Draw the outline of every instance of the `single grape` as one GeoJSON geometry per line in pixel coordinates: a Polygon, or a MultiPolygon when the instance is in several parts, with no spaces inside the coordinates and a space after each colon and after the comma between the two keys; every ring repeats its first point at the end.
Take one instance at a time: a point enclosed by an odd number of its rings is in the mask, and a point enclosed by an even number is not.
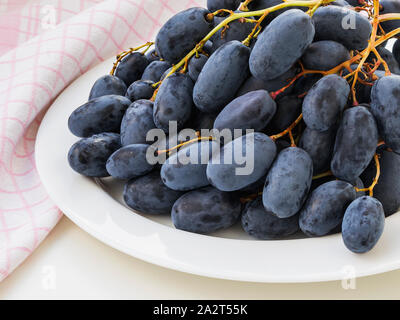
{"type": "Polygon", "coordinates": [[[153,96],[154,92],[155,89],[153,87],[154,83],[153,81],[145,80],[138,80],[131,84],[127,90],[126,95],[127,99],[128,97],[132,102],[143,99],[149,99],[153,96]]]}
{"type": "Polygon", "coordinates": [[[171,215],[174,226],[178,229],[196,233],[201,233],[206,234],[231,227],[239,218],[241,210],[241,204],[238,197],[232,193],[222,192],[212,187],[207,187],[201,189],[189,192],[185,194],[176,201],[171,211],[171,215]]]}
{"type": "Polygon", "coordinates": [[[182,192],[172,190],[165,186],[160,177],[160,173],[157,171],[153,171],[144,176],[133,179],[126,183],[123,194],[124,201],[129,207],[142,213],[158,215],[159,214],[170,214],[173,205],[177,199],[181,197],[184,193],[182,192]]]}
{"type": "MultiPolygon", "coordinates": [[[[380,11],[379,13],[380,15],[393,13],[400,13],[400,4],[398,0],[380,0],[379,3],[380,7],[380,11]]],[[[380,24],[385,32],[387,33],[394,30],[395,29],[400,27],[400,22],[397,20],[390,20],[388,21],[384,21],[380,23],[380,24]]]]}
{"type": "Polygon", "coordinates": [[[192,94],[193,92],[193,82],[187,74],[175,73],[164,80],[160,86],[154,103],[153,116],[154,122],[158,128],[168,132],[169,128],[169,121],[177,121],[178,129],[181,128],[190,117],[193,106],[192,94]]]}
{"type": "Polygon", "coordinates": [[[336,124],[347,102],[350,91],[350,87],[345,79],[337,75],[328,75],[319,80],[308,92],[303,102],[303,108],[302,106],[304,121],[310,129],[321,131],[326,131],[336,124]]]}
{"type": "Polygon", "coordinates": [[[125,82],[126,86],[128,87],[134,82],[140,79],[149,62],[145,55],[139,52],[135,52],[125,56],[122,60],[118,65],[115,71],[115,76],[116,76],[125,82]]]}
{"type": "Polygon", "coordinates": [[[138,100],[131,104],[127,110],[122,120],[121,125],[121,142],[124,147],[131,144],[144,144],[148,143],[146,140],[146,136],[148,132],[152,129],[156,128],[153,119],[153,102],[149,100],[138,100]]]}
{"type": "Polygon", "coordinates": [[[331,165],[331,170],[335,177],[350,182],[355,181],[367,167],[375,153],[378,142],[378,129],[374,118],[367,108],[361,106],[357,106],[346,110],[343,115],[336,137],[335,145],[331,165]]]}
{"type": "Polygon", "coordinates": [[[313,191],[309,197],[300,213],[300,217],[299,222],[301,230],[307,235],[311,237],[315,237],[327,235],[337,228],[341,224],[347,207],[356,197],[356,192],[353,185],[343,181],[335,180],[323,184],[313,191]]]}
{"type": "Polygon", "coordinates": [[[165,72],[167,69],[171,68],[171,64],[165,61],[153,61],[145,69],[141,78],[143,80],[149,80],[155,82],[153,83],[159,82],[162,76],[165,72]]]}
{"type": "Polygon", "coordinates": [[[122,80],[115,76],[110,75],[106,75],[99,78],[94,84],[90,92],[89,96],[89,100],[91,100],[102,96],[109,95],[125,95],[127,88],[126,84],[122,80]]]}
{"type": "Polygon", "coordinates": [[[207,176],[209,181],[213,186],[222,191],[236,191],[244,188],[254,183],[267,173],[276,155],[276,146],[272,139],[262,133],[256,132],[238,138],[228,143],[222,148],[220,152],[214,155],[207,167],[207,176]]]}
{"type": "Polygon", "coordinates": [[[238,41],[232,41],[223,45],[213,53],[204,66],[194,87],[193,98],[195,104],[202,112],[214,113],[218,112],[234,98],[236,92],[248,76],[248,61],[250,49],[238,41]]]}
{"type": "Polygon", "coordinates": [[[146,153],[149,146],[146,144],[133,144],[121,148],[114,152],[108,159],[106,164],[106,168],[109,174],[113,177],[119,179],[123,179],[127,180],[144,175],[151,171],[154,167],[154,165],[149,164],[146,157],[146,153]]]}
{"type": "Polygon", "coordinates": [[[307,127],[301,136],[299,143],[299,147],[305,150],[309,154],[313,161],[314,175],[322,173],[326,171],[330,168],[330,164],[332,157],[333,149],[335,141],[336,130],[332,129],[324,132],[313,130],[307,127]]]}
{"type": "Polygon", "coordinates": [[[350,59],[350,54],[347,48],[341,44],[334,41],[326,40],[324,41],[318,41],[311,44],[307,49],[301,59],[305,68],[311,70],[318,70],[327,71],[333,68],[350,59]]]}
{"type": "Polygon", "coordinates": [[[368,196],[364,196],[357,199],[350,204],[345,213],[342,225],[342,235],[344,243],[349,250],[355,253],[365,253],[371,250],[377,243],[383,233],[385,221],[385,214],[381,203],[376,199],[368,196]]]}
{"type": "Polygon", "coordinates": [[[168,20],[162,27],[157,34],[155,42],[156,50],[161,57],[172,64],[179,62],[191,50],[213,29],[213,21],[208,21],[206,16],[211,12],[203,8],[195,7],[180,12],[168,20]]]}
{"type": "Polygon", "coordinates": [[[209,185],[206,172],[208,160],[209,160],[213,153],[218,152],[219,146],[217,142],[211,141],[202,141],[200,142],[191,144],[181,149],[176,153],[170,156],[162,166],[161,171],[161,177],[166,186],[174,190],[183,191],[192,190],[209,185]]]}
{"type": "Polygon", "coordinates": [[[200,73],[208,59],[208,57],[200,53],[198,57],[194,56],[189,62],[188,67],[188,74],[193,81],[194,82],[196,82],[200,73]]]}
{"type": "Polygon", "coordinates": [[[276,102],[277,106],[277,109],[275,114],[267,128],[269,129],[268,132],[275,133],[282,132],[287,128],[300,116],[302,109],[302,105],[303,99],[298,97],[294,95],[289,95],[287,96],[279,97],[276,102]]]}
{"type": "Polygon", "coordinates": [[[113,153],[121,147],[119,134],[113,133],[101,133],[101,134],[90,136],[92,137],[82,139],[75,143],[70,149],[68,155],[68,162],[72,169],[82,175],[90,177],[108,177],[109,175],[106,169],[106,163],[111,154],[113,153]]]}
{"type": "Polygon", "coordinates": [[[273,20],[259,36],[251,53],[249,62],[251,74],[258,79],[266,81],[277,77],[283,74],[290,69],[293,65],[303,54],[314,38],[314,26],[309,15],[298,9],[292,9],[283,13],[273,20]]]}
{"type": "Polygon", "coordinates": [[[125,97],[117,95],[107,95],[91,100],[73,111],[68,120],[68,126],[70,131],[75,135],[79,137],[86,137],[105,132],[114,132],[119,133],[121,122],[125,112],[131,103],[129,99],[125,97]]]}
{"type": "Polygon", "coordinates": [[[315,26],[315,41],[328,40],[336,41],[340,43],[350,50],[358,50],[360,51],[366,48],[372,31],[372,26],[367,17],[362,14],[344,7],[334,6],[324,6],[326,7],[321,7],[316,10],[312,18],[315,26]]]}
{"type": "Polygon", "coordinates": [[[279,218],[271,212],[267,211],[264,207],[260,196],[258,198],[251,202],[245,207],[241,220],[242,226],[246,233],[260,240],[272,240],[283,239],[299,231],[299,216],[297,215],[287,218],[279,218]]]}
{"type": "Polygon", "coordinates": [[[287,218],[292,216],[299,212],[307,197],[311,185],[313,173],[312,160],[306,151],[300,148],[295,147],[291,147],[285,149],[279,153],[268,174],[263,192],[263,202],[265,209],[273,213],[280,218],[287,218]]]}
{"type": "MultiPolygon", "coordinates": [[[[389,216],[397,212],[400,207],[400,156],[393,152],[385,150],[381,151],[379,160],[380,164],[380,175],[378,183],[374,188],[374,197],[382,203],[386,215],[389,216]]],[[[367,169],[363,174],[362,179],[365,185],[371,185],[376,175],[376,166],[373,160],[367,169]]]]}
{"type": "Polygon", "coordinates": [[[372,87],[371,96],[371,110],[377,122],[380,134],[387,145],[390,148],[396,153],[400,153],[400,114],[398,108],[400,104],[400,76],[394,75],[389,76],[385,76],[376,81],[372,87]]]}
{"type": "Polygon", "coordinates": [[[214,128],[220,131],[224,129],[229,129],[233,132],[234,129],[252,129],[255,131],[260,131],[266,127],[276,112],[276,104],[267,91],[263,90],[250,92],[240,97],[235,99],[226,106],[218,115],[214,124],[214,128]]]}
{"type": "Polygon", "coordinates": [[[241,2],[241,0],[207,0],[207,7],[209,11],[213,12],[219,10],[219,9],[236,10],[239,6],[241,2]]]}

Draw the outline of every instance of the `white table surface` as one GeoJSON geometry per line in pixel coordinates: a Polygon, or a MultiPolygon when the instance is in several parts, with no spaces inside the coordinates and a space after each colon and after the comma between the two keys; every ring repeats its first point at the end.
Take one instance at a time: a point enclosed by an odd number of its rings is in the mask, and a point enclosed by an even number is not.
{"type": "Polygon", "coordinates": [[[343,289],[341,281],[334,282],[299,284],[263,284],[239,282],[211,279],[177,272],[158,267],[128,256],[113,249],[93,238],[64,217],[38,249],[12,274],[0,284],[0,299],[190,299],[400,299],[400,270],[356,280],[356,289],[343,289]]]}

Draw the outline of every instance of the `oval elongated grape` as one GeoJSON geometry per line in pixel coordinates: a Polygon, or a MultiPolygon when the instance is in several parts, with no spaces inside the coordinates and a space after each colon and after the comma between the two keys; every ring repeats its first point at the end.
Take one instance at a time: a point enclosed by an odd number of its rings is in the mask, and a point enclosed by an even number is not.
{"type": "Polygon", "coordinates": [[[265,209],[273,213],[280,218],[287,218],[292,216],[299,212],[305,201],[311,185],[313,173],[312,159],[305,150],[295,147],[291,147],[285,149],[279,153],[268,174],[263,192],[263,202],[265,209]]]}
{"type": "Polygon", "coordinates": [[[301,59],[305,68],[311,70],[318,70],[327,71],[350,59],[350,54],[347,48],[341,44],[334,41],[327,40],[323,41],[318,41],[311,44],[307,49],[301,59]]]}
{"type": "Polygon", "coordinates": [[[170,68],[171,68],[171,64],[165,61],[153,61],[145,69],[141,78],[143,80],[149,80],[155,82],[155,83],[160,81],[161,77],[164,73],[164,72],[170,68]]]}
{"type": "Polygon", "coordinates": [[[309,197],[300,213],[300,217],[299,222],[301,230],[307,235],[311,237],[323,236],[328,234],[341,224],[346,208],[356,197],[356,192],[353,186],[349,183],[343,181],[335,180],[323,184],[314,190],[309,197]]]}
{"type": "Polygon", "coordinates": [[[121,142],[123,146],[134,144],[147,144],[146,137],[147,133],[152,129],[156,128],[153,119],[153,102],[149,100],[138,100],[131,104],[127,110],[122,120],[121,125],[121,142]]]}
{"type": "Polygon", "coordinates": [[[342,236],[344,243],[349,250],[355,253],[365,253],[371,250],[377,243],[383,233],[385,221],[385,214],[381,203],[373,197],[364,196],[357,199],[350,204],[345,213],[342,225],[342,236]]]}
{"type": "Polygon", "coordinates": [[[240,215],[241,209],[241,205],[238,197],[231,193],[226,193],[218,190],[212,187],[207,187],[201,189],[189,192],[185,194],[176,201],[171,211],[171,215],[174,226],[178,229],[196,233],[201,233],[206,234],[214,232],[221,229],[225,229],[236,223],[240,215]]]}
{"type": "MultiPolygon", "coordinates": [[[[398,211],[400,207],[400,156],[393,152],[384,150],[378,154],[380,154],[379,163],[380,161],[380,175],[378,183],[374,188],[374,197],[382,203],[386,216],[390,216],[398,211]]],[[[371,185],[376,175],[376,166],[374,162],[371,162],[371,164],[363,174],[362,179],[365,185],[371,185]]]]}
{"type": "Polygon", "coordinates": [[[348,109],[344,113],[336,137],[335,145],[331,165],[331,171],[337,178],[351,182],[355,181],[368,166],[375,153],[378,142],[378,129],[374,118],[367,108],[359,106],[348,109]]]}
{"type": "Polygon", "coordinates": [[[149,99],[153,96],[154,92],[155,89],[153,87],[154,83],[153,81],[143,80],[138,80],[131,84],[127,90],[126,95],[126,97],[130,99],[132,102],[143,99],[149,99]]]}
{"type": "Polygon", "coordinates": [[[170,214],[172,208],[177,199],[181,197],[184,193],[170,189],[163,183],[160,177],[160,174],[157,170],[144,176],[133,179],[126,183],[123,194],[124,201],[129,207],[142,213],[158,215],[159,214],[170,214]]]}
{"type": "Polygon", "coordinates": [[[169,121],[177,121],[178,129],[181,128],[190,117],[193,106],[192,94],[193,92],[193,82],[187,74],[175,73],[164,80],[159,89],[154,105],[153,114],[154,122],[158,128],[168,132],[169,128],[169,121]]]}
{"type": "Polygon", "coordinates": [[[256,131],[260,131],[266,127],[276,112],[276,104],[267,91],[263,90],[250,92],[240,97],[235,99],[226,106],[218,115],[214,123],[214,128],[221,131],[224,129],[229,129],[233,132],[234,129],[252,129],[256,131]]]}
{"type": "Polygon", "coordinates": [[[299,143],[299,147],[305,150],[309,154],[313,161],[314,175],[327,171],[329,169],[333,151],[335,141],[335,137],[336,131],[332,129],[324,132],[313,130],[307,127],[304,131],[300,139],[299,143]]]}
{"type": "Polygon", "coordinates": [[[339,117],[345,106],[350,92],[350,87],[346,80],[336,75],[328,75],[319,80],[310,90],[304,99],[302,108],[304,120],[308,127],[314,130],[325,131],[331,128],[338,121],[339,117]]]}
{"type": "Polygon", "coordinates": [[[259,36],[251,53],[249,62],[251,74],[257,78],[265,81],[276,78],[289,70],[292,66],[303,54],[307,48],[312,42],[315,33],[313,24],[310,17],[302,11],[298,9],[292,9],[283,13],[273,20],[259,36]]]}
{"type": "Polygon", "coordinates": [[[90,177],[108,177],[109,175],[106,169],[106,163],[111,154],[121,147],[119,134],[111,133],[103,133],[82,139],[75,143],[70,149],[68,155],[68,162],[72,169],[82,175],[90,177]]]}
{"type": "Polygon", "coordinates": [[[400,76],[394,75],[389,76],[385,76],[376,81],[373,86],[371,93],[371,110],[377,122],[379,128],[379,132],[386,144],[390,148],[396,153],[400,153],[400,114],[398,110],[400,103],[400,76]]]}
{"type": "MultiPolygon", "coordinates": [[[[379,14],[381,14],[400,13],[400,5],[399,1],[393,0],[380,0],[379,2],[380,6],[380,10],[379,14]]],[[[387,33],[395,29],[400,27],[400,22],[397,20],[390,20],[388,21],[384,21],[380,23],[385,32],[387,33]]]]}
{"type": "Polygon", "coordinates": [[[281,97],[276,102],[277,106],[277,110],[269,125],[274,134],[275,133],[283,131],[287,128],[300,116],[302,109],[302,105],[303,99],[299,98],[294,95],[290,95],[281,97]]]}
{"type": "Polygon", "coordinates": [[[264,134],[256,132],[238,138],[228,143],[222,148],[220,152],[214,155],[207,167],[207,175],[208,179],[213,186],[222,191],[236,191],[244,188],[252,184],[265,175],[270,167],[276,155],[276,146],[272,139],[264,134]]]}
{"type": "Polygon", "coordinates": [[[137,177],[142,176],[146,174],[152,170],[154,166],[148,163],[146,157],[146,153],[149,146],[146,144],[133,144],[121,148],[114,152],[107,161],[106,168],[109,174],[113,177],[119,179],[123,179],[128,180],[137,177]]]}
{"type": "Polygon", "coordinates": [[[90,92],[89,96],[89,100],[103,96],[108,95],[125,95],[127,88],[126,84],[122,80],[115,76],[110,75],[106,75],[99,78],[94,84],[90,92]]]}
{"type": "Polygon", "coordinates": [[[244,210],[241,220],[242,226],[246,233],[247,233],[251,236],[261,240],[283,239],[295,233],[299,230],[299,219],[298,215],[282,219],[264,209],[264,207],[260,197],[249,203],[244,210]]]}
{"type": "Polygon", "coordinates": [[[239,6],[241,2],[241,0],[207,0],[207,8],[212,12],[219,10],[219,9],[236,10],[239,6]]]}
{"type": "Polygon", "coordinates": [[[213,153],[218,152],[219,146],[215,141],[203,141],[201,142],[192,144],[180,150],[168,158],[161,168],[161,177],[166,186],[174,190],[183,191],[191,190],[203,187],[209,185],[206,172],[208,160],[209,160],[213,153]]]}
{"type": "Polygon", "coordinates": [[[330,40],[338,42],[344,45],[348,50],[362,50],[366,48],[372,31],[372,26],[368,18],[361,14],[347,8],[336,6],[328,6],[324,7],[321,7],[316,10],[312,18],[315,26],[315,41],[330,40]]]}
{"type": "Polygon", "coordinates": [[[234,98],[236,92],[248,76],[248,61],[250,49],[238,41],[232,41],[223,45],[212,54],[204,66],[194,87],[193,98],[195,104],[202,112],[214,113],[218,112],[234,98]]]}
{"type": "Polygon", "coordinates": [[[149,62],[145,55],[139,52],[135,52],[125,56],[122,60],[118,65],[115,71],[115,76],[116,76],[125,82],[126,86],[128,87],[134,82],[140,79],[146,67],[148,66],[149,62]]]}
{"type": "Polygon", "coordinates": [[[200,73],[208,59],[208,57],[200,53],[198,57],[194,56],[189,62],[188,67],[188,74],[193,81],[194,82],[196,82],[200,73]]]}
{"type": "Polygon", "coordinates": [[[190,51],[195,48],[196,44],[206,36],[211,30],[213,26],[213,21],[209,21],[206,19],[206,15],[211,12],[203,8],[195,7],[182,11],[175,15],[166,22],[159,31],[156,37],[155,44],[157,53],[165,60],[173,64],[177,63],[190,51]]]}
{"type": "Polygon", "coordinates": [[[107,132],[112,132],[119,133],[121,122],[125,112],[131,103],[131,102],[128,98],[116,95],[107,95],[91,100],[73,111],[68,120],[68,126],[70,131],[75,135],[79,137],[88,137],[92,135],[107,132]]]}

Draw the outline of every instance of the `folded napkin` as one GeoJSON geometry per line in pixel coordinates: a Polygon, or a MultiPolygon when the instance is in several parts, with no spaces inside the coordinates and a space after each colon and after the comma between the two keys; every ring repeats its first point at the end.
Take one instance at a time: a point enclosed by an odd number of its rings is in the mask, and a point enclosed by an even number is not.
{"type": "Polygon", "coordinates": [[[58,222],[62,214],[47,194],[39,178],[35,165],[35,137],[42,118],[54,99],[76,78],[98,63],[123,50],[152,40],[159,27],[173,14],[189,7],[205,6],[205,0],[110,0],[106,1],[94,0],[0,0],[0,281],[9,275],[24,259],[28,257],[58,222]]]}

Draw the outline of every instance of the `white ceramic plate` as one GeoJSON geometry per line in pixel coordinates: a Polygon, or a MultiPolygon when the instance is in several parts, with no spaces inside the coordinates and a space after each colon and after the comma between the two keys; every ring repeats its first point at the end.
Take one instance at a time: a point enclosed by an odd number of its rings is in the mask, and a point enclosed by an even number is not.
{"type": "Polygon", "coordinates": [[[67,121],[71,112],[86,101],[91,87],[96,79],[109,71],[113,60],[108,60],[86,73],[69,86],[58,98],[47,113],[38,132],[36,147],[36,162],[42,180],[50,196],[65,214],[80,227],[101,241],[127,254],[154,264],[181,271],[204,276],[226,279],[259,282],[306,282],[338,280],[348,277],[370,275],[400,268],[400,213],[387,219],[384,234],[377,247],[368,254],[358,255],[349,252],[342,243],[341,234],[320,238],[277,241],[256,241],[247,237],[238,225],[229,230],[210,236],[198,235],[174,229],[168,217],[156,217],[137,214],[126,207],[121,200],[121,185],[108,179],[97,181],[80,176],[70,169],[67,160],[67,154],[70,147],[77,139],[68,131],[67,121]]]}

